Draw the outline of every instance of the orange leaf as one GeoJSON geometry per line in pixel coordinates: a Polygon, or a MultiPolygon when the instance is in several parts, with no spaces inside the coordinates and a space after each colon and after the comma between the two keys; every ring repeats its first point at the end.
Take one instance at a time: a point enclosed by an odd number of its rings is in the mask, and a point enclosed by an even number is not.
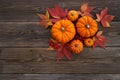
{"type": "Polygon", "coordinates": [[[88,6],[88,3],[84,3],[81,7],[81,12],[83,13],[87,10],[88,6]]]}
{"type": "Polygon", "coordinates": [[[50,17],[48,12],[47,10],[45,15],[41,14],[38,14],[38,15],[41,19],[41,21],[39,23],[40,25],[46,27],[44,28],[48,28],[49,25],[52,25],[52,23],[49,18],[50,17]]]}
{"type": "Polygon", "coordinates": [[[91,17],[93,16],[89,13],[91,12],[93,12],[91,11],[95,8],[94,7],[90,7],[89,8],[88,3],[84,3],[81,7],[81,9],[78,13],[82,16],[91,16],[91,17]]]}

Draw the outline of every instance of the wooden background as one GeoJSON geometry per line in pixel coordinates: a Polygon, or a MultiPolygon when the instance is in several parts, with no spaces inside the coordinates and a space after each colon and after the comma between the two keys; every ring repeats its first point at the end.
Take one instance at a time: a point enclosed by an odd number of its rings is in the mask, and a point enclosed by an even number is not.
{"type": "Polygon", "coordinates": [[[120,80],[120,0],[0,0],[0,80],[120,80]],[[50,38],[50,33],[49,29],[48,31],[36,24],[40,19],[37,15],[39,13],[45,13],[46,9],[46,7],[54,7],[54,4],[57,4],[64,8],[73,9],[79,10],[80,6],[85,2],[89,2],[90,6],[95,6],[96,8],[93,12],[94,15],[96,12],[100,12],[104,7],[108,7],[109,9],[109,14],[115,15],[115,20],[111,23],[112,27],[104,30],[104,35],[107,36],[110,42],[105,45],[107,46],[106,50],[102,49],[98,47],[93,51],[91,48],[84,48],[84,51],[79,55],[73,55],[72,57],[72,61],[63,60],[59,62],[56,62],[56,53],[53,51],[49,51],[45,49],[48,47],[48,41],[50,38]]]}

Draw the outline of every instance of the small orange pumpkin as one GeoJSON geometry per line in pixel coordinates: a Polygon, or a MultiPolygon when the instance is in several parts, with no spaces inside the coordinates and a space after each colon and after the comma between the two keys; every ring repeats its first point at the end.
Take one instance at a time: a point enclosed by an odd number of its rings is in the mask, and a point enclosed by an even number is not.
{"type": "Polygon", "coordinates": [[[76,33],[76,31],[73,23],[69,20],[60,20],[56,22],[52,27],[51,31],[53,38],[57,41],[61,43],[66,43],[73,39],[76,33]]]}
{"type": "Polygon", "coordinates": [[[84,40],[84,44],[89,47],[93,45],[94,43],[93,39],[89,38],[88,38],[84,40]]]}
{"type": "Polygon", "coordinates": [[[73,40],[70,44],[71,51],[75,53],[76,54],[80,54],[80,53],[83,49],[83,44],[80,40],[76,39],[78,40],[73,40]]]}
{"type": "Polygon", "coordinates": [[[68,19],[72,21],[76,21],[77,20],[79,15],[77,11],[75,10],[70,10],[67,15],[68,19]]]}
{"type": "Polygon", "coordinates": [[[77,31],[80,36],[83,37],[90,37],[94,36],[98,29],[98,25],[96,21],[92,18],[88,16],[84,16],[80,18],[79,19],[76,24],[77,31]]]}

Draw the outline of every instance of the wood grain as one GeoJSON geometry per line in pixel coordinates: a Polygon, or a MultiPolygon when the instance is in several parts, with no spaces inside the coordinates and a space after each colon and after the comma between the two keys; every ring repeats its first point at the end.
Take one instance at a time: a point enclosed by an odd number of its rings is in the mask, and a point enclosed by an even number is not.
{"type": "Polygon", "coordinates": [[[0,3],[0,21],[23,21],[21,22],[28,21],[39,21],[39,19],[37,15],[39,13],[45,13],[46,8],[49,7],[53,8],[55,4],[57,4],[64,8],[72,9],[76,9],[79,10],[81,5],[86,2],[90,2],[88,3],[92,6],[95,6],[96,8],[93,12],[94,16],[96,12],[99,13],[104,7],[108,7],[109,9],[109,13],[115,16],[114,22],[115,21],[120,21],[120,9],[119,4],[120,6],[120,0],[96,0],[98,1],[92,0],[74,0],[76,1],[72,0],[46,0],[42,1],[44,0],[19,0],[21,1],[17,0],[1,0],[0,3]]]}
{"type": "Polygon", "coordinates": [[[0,80],[120,80],[120,9],[119,4],[120,6],[120,0],[0,0],[0,80]],[[104,31],[103,35],[107,36],[110,42],[106,44],[107,48],[105,50],[98,47],[94,50],[90,48],[85,47],[83,52],[79,55],[76,55],[72,54],[72,61],[67,61],[65,57],[64,59],[59,62],[56,61],[56,52],[47,50],[50,37],[51,37],[50,30],[46,30],[42,27],[36,24],[40,19],[37,15],[39,13],[45,13],[47,7],[49,7],[53,8],[55,4],[59,5],[63,8],[74,9],[79,10],[81,5],[86,2],[89,2],[89,6],[93,6],[97,7],[93,10],[92,14],[95,15],[95,13],[99,13],[100,11],[106,7],[108,7],[109,11],[109,14],[111,14],[115,16],[114,22],[111,23],[111,28],[103,29],[104,28],[99,28],[99,30],[103,30],[104,31]]]}
{"type": "Polygon", "coordinates": [[[83,52],[79,55],[72,55],[72,61],[66,61],[66,59],[61,60],[63,61],[57,62],[56,61],[56,56],[55,51],[49,51],[44,48],[5,48],[1,49],[0,59],[2,70],[0,73],[120,73],[120,53],[119,55],[120,50],[119,47],[109,47],[105,50],[100,49],[102,48],[96,48],[93,52],[93,50],[89,48],[85,48],[83,52]]]}
{"type": "Polygon", "coordinates": [[[120,78],[120,74],[0,74],[0,79],[3,80],[119,80],[120,78]]]}
{"type": "MultiPolygon", "coordinates": [[[[44,28],[38,25],[37,26],[37,22],[0,22],[0,47],[48,47],[49,40],[51,37],[50,31],[49,29],[47,30],[44,28]]],[[[111,26],[112,24],[111,28],[104,29],[100,26],[99,25],[100,30],[103,30],[103,35],[107,36],[109,40],[109,43],[106,44],[106,46],[120,46],[120,27],[119,29],[120,25],[120,22],[112,22],[111,26]]]]}

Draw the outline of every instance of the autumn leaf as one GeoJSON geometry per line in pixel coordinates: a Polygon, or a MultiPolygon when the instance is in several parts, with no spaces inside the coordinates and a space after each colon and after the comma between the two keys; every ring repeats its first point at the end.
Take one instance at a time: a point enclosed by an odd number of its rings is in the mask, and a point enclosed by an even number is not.
{"type": "Polygon", "coordinates": [[[50,18],[51,22],[55,22],[62,19],[66,19],[66,15],[67,17],[68,10],[64,9],[57,5],[55,5],[55,8],[48,8],[48,10],[50,13],[52,17],[52,18],[51,20],[50,18]]]}
{"type": "Polygon", "coordinates": [[[93,7],[89,7],[88,4],[89,3],[85,3],[81,6],[80,11],[77,12],[82,16],[88,16],[92,17],[92,14],[89,13],[93,11],[92,10],[95,8],[93,7]]]}
{"type": "Polygon", "coordinates": [[[69,60],[71,60],[71,51],[69,45],[70,44],[61,44],[61,47],[60,45],[57,51],[57,59],[59,60],[63,58],[64,56],[69,60]]]}
{"type": "Polygon", "coordinates": [[[95,48],[98,44],[100,47],[105,49],[105,43],[109,41],[108,40],[105,36],[102,35],[103,31],[99,31],[96,35],[96,36],[93,37],[94,43],[92,47],[93,48],[95,48]]]}
{"type": "Polygon", "coordinates": [[[108,8],[106,8],[102,10],[100,14],[96,14],[97,17],[97,21],[100,22],[101,22],[102,26],[105,27],[110,27],[110,24],[109,23],[113,20],[114,16],[113,15],[109,15],[108,12],[108,8]]]}
{"type": "Polygon", "coordinates": [[[41,19],[41,21],[39,23],[40,25],[46,27],[44,28],[48,28],[49,25],[52,25],[52,23],[49,18],[50,17],[48,12],[47,10],[45,15],[41,14],[38,14],[38,15],[41,19]]]}

